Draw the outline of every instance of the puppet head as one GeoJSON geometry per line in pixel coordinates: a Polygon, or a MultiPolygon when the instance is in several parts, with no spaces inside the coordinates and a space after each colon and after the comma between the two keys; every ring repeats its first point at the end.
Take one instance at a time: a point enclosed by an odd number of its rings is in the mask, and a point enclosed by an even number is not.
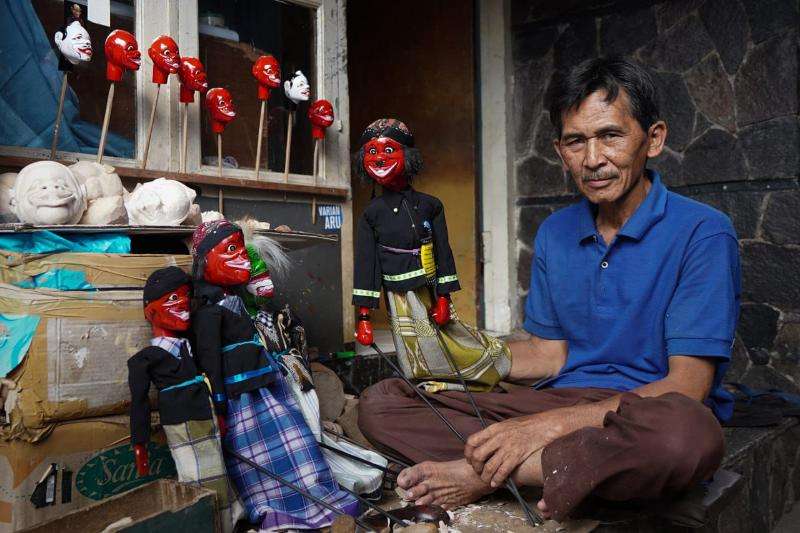
{"type": "Polygon", "coordinates": [[[222,133],[229,122],[236,118],[236,110],[230,92],[224,88],[216,87],[209,90],[206,94],[206,105],[208,109],[212,127],[213,133],[222,133]]]}
{"type": "Polygon", "coordinates": [[[251,264],[251,274],[244,297],[244,302],[249,314],[254,315],[261,306],[274,296],[274,288],[273,277],[281,278],[287,273],[290,266],[290,260],[280,245],[274,240],[262,235],[254,235],[248,236],[246,233],[245,238],[247,243],[246,247],[251,264]]]}
{"type": "Polygon", "coordinates": [[[269,97],[269,91],[280,86],[280,78],[281,74],[280,67],[276,59],[271,55],[264,55],[259,57],[253,65],[252,70],[252,74],[257,80],[259,85],[258,90],[258,98],[261,100],[267,100],[269,97]]]}
{"type": "Polygon", "coordinates": [[[14,188],[11,192],[11,208],[21,222],[43,225],[76,224],[87,207],[86,190],[68,167],[53,161],[39,161],[24,167],[17,176],[14,188]]]}
{"type": "Polygon", "coordinates": [[[316,101],[309,107],[308,116],[312,124],[312,135],[314,139],[323,139],[325,134],[325,129],[331,126],[334,120],[334,113],[332,105],[328,100],[322,99],[316,101]]]}
{"type": "Polygon", "coordinates": [[[294,73],[291,79],[284,82],[284,88],[286,96],[292,103],[297,104],[302,101],[304,102],[309,100],[310,94],[310,85],[305,75],[299,70],[294,73]]]}
{"type": "Polygon", "coordinates": [[[172,38],[166,35],[161,35],[155,39],[148,49],[148,54],[153,63],[153,70],[152,79],[153,83],[164,84],[167,82],[168,75],[177,73],[180,67],[180,59],[178,45],[172,38]]]}
{"type": "Polygon", "coordinates": [[[87,62],[91,60],[93,52],[90,35],[77,19],[68,25],[65,30],[56,32],[54,40],[57,47],[65,59],[73,65],[83,62],[87,62]]]}
{"type": "Polygon", "coordinates": [[[197,192],[180,182],[163,178],[159,178],[144,184],[140,184],[125,198],[125,207],[128,213],[129,223],[133,225],[158,226],[178,226],[189,216],[197,192]]]}
{"type": "Polygon", "coordinates": [[[193,275],[194,279],[201,279],[211,284],[226,287],[244,284],[250,279],[251,265],[245,246],[243,232],[239,226],[224,219],[203,223],[196,229],[192,237],[193,275]]]}
{"type": "Polygon", "coordinates": [[[148,278],[143,289],[144,317],[152,324],[155,335],[175,336],[173,332],[185,331],[189,329],[190,323],[190,296],[191,278],[182,270],[174,265],[154,271],[148,278]]]}
{"type": "Polygon", "coordinates": [[[398,191],[406,187],[413,178],[422,168],[422,158],[419,152],[414,146],[414,138],[407,126],[398,120],[390,118],[385,118],[374,121],[366,128],[359,140],[359,151],[354,154],[354,166],[353,171],[366,183],[373,180],[387,189],[398,191]]]}
{"type": "Polygon", "coordinates": [[[141,54],[138,48],[138,44],[134,36],[125,30],[117,29],[111,32],[106,39],[104,48],[107,64],[106,78],[112,82],[120,82],[125,70],[138,70],[141,62],[141,54]]]}
{"type": "Polygon", "coordinates": [[[180,60],[180,66],[178,71],[180,83],[180,103],[190,103],[194,102],[194,92],[199,91],[204,94],[208,89],[207,75],[204,67],[198,58],[191,57],[182,57],[180,60]]]}

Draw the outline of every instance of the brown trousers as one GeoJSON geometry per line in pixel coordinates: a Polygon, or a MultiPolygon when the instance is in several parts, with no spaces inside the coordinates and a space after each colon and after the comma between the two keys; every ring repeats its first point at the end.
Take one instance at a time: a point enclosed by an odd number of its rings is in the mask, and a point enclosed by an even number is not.
{"type": "MultiPolygon", "coordinates": [[[[646,399],[632,393],[623,393],[619,408],[606,414],[602,428],[584,428],[557,439],[543,449],[544,498],[555,519],[562,520],[589,494],[613,501],[650,500],[676,495],[697,483],[711,477],[720,464],[724,450],[722,430],[712,412],[701,403],[677,393],[670,393],[646,399]]],[[[359,402],[359,426],[366,437],[379,448],[396,453],[414,462],[463,459],[463,445],[402,380],[395,378],[381,381],[364,391],[359,402]]],[[[526,387],[514,387],[511,391],[475,393],[476,401],[488,423],[555,409],[600,401],[621,393],[610,389],[570,388],[536,390],[526,387]]],[[[429,396],[444,415],[464,436],[480,431],[480,424],[464,392],[444,392],[429,396]]]]}

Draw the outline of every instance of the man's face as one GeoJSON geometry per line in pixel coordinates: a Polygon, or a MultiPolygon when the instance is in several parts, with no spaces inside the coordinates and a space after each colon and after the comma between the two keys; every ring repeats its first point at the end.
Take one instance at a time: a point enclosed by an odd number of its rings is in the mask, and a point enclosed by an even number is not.
{"type": "Polygon", "coordinates": [[[398,190],[405,186],[405,154],[403,145],[388,137],[380,137],[370,141],[364,145],[364,157],[363,164],[367,174],[380,184],[393,190],[398,190]]]}
{"type": "Polygon", "coordinates": [[[581,193],[590,201],[597,204],[614,202],[625,196],[638,182],[643,173],[647,158],[656,156],[661,152],[666,135],[666,125],[660,121],[654,124],[645,132],[630,111],[629,96],[622,88],[614,102],[605,102],[606,93],[600,90],[588,96],[577,109],[570,109],[563,113],[561,138],[554,141],[554,146],[562,161],[564,169],[570,172],[581,193]]]}
{"type": "Polygon", "coordinates": [[[189,328],[190,322],[190,290],[188,285],[182,285],[176,289],[165,294],[158,299],[151,302],[145,307],[145,316],[154,326],[173,331],[185,331],[189,328]]]}
{"type": "Polygon", "coordinates": [[[155,39],[148,50],[148,53],[155,66],[161,70],[173,74],[178,72],[180,65],[180,60],[178,47],[175,41],[169,36],[162,35],[155,39]]]}

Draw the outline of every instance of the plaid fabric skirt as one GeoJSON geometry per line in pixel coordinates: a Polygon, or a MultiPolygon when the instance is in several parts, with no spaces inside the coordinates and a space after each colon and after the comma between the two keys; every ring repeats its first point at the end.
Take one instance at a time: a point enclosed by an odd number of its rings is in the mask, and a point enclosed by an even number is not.
{"type": "Polygon", "coordinates": [[[457,314],[454,305],[450,304],[451,321],[443,326],[438,326],[429,318],[428,313],[432,300],[429,288],[425,286],[403,293],[386,291],[390,320],[399,366],[407,378],[417,381],[426,390],[433,393],[446,390],[464,390],[449,359],[457,365],[470,390],[477,391],[489,391],[509,373],[511,365],[511,351],[505,343],[461,321],[457,314]]]}
{"type": "MultiPolygon", "coordinates": [[[[345,513],[356,516],[359,502],[338,487],[284,377],[279,372],[274,384],[241,395],[238,399],[228,399],[228,431],[225,437],[225,444],[243,456],[290,481],[345,513]]],[[[226,455],[228,473],[237,488],[251,522],[260,523],[262,530],[295,529],[317,529],[330,525],[335,518],[335,514],[230,455],[226,455]]]]}

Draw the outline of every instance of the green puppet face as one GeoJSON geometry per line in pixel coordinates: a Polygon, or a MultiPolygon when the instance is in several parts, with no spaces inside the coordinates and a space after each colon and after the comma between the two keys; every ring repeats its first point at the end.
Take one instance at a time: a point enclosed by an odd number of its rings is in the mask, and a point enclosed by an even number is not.
{"type": "Polygon", "coordinates": [[[248,309],[255,309],[261,306],[270,298],[274,297],[274,285],[270,275],[269,269],[266,263],[258,253],[255,247],[247,244],[246,248],[251,264],[251,276],[246,288],[245,302],[248,309]]]}

